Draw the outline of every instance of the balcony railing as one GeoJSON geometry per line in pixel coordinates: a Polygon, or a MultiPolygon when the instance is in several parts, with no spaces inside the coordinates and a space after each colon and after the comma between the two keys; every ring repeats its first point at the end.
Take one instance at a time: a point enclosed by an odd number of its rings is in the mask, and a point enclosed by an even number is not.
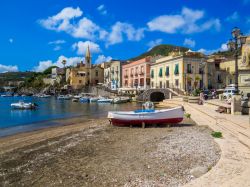
{"type": "Polygon", "coordinates": [[[128,78],[128,75],[125,75],[124,78],[128,78]]]}
{"type": "Polygon", "coordinates": [[[135,75],[131,74],[130,77],[133,77],[135,75]]]}
{"type": "Polygon", "coordinates": [[[140,72],[139,76],[140,75],[144,75],[144,72],[140,72]]]}

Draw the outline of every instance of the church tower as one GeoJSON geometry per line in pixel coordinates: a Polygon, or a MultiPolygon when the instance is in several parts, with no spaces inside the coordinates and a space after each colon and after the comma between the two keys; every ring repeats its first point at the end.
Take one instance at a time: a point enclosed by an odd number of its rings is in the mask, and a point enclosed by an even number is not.
{"type": "Polygon", "coordinates": [[[91,56],[90,52],[89,45],[88,45],[85,56],[85,63],[87,68],[91,68],[91,56]]]}
{"type": "Polygon", "coordinates": [[[85,64],[87,75],[87,85],[90,85],[91,83],[91,68],[92,70],[91,63],[91,56],[90,52],[89,45],[88,45],[85,56],[85,64]]]}

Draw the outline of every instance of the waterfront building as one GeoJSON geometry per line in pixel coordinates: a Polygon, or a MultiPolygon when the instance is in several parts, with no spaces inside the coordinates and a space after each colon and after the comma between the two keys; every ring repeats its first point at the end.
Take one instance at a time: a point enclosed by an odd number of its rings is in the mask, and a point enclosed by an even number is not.
{"type": "Polygon", "coordinates": [[[203,54],[189,50],[185,53],[173,52],[168,56],[158,59],[153,63],[151,65],[150,75],[151,77],[151,88],[169,88],[173,89],[177,91],[190,91],[196,88],[208,88],[208,81],[205,81],[206,77],[207,70],[206,60],[203,54]]]}
{"type": "Polygon", "coordinates": [[[153,58],[150,56],[149,56],[139,60],[130,62],[127,63],[122,65],[122,88],[118,90],[124,91],[128,91],[145,90],[149,88],[150,88],[150,65],[152,62],[153,58]]]}
{"type": "MultiPolygon", "coordinates": [[[[243,45],[242,50],[242,55],[239,57],[238,62],[238,81],[240,93],[242,91],[244,94],[249,93],[250,93],[250,36],[248,36],[246,42],[247,43],[243,45]]],[[[225,85],[234,84],[235,82],[235,77],[234,79],[235,71],[235,59],[233,58],[227,58],[221,63],[220,64],[220,69],[225,71],[225,85]]]]}
{"type": "Polygon", "coordinates": [[[101,70],[102,68],[98,66],[92,66],[91,62],[92,58],[90,52],[89,46],[88,45],[85,56],[85,63],[82,62],[78,63],[76,67],[72,67],[67,69],[66,75],[66,79],[70,86],[74,89],[80,89],[86,86],[94,85],[100,82],[103,82],[103,71],[101,70]]]}
{"type": "Polygon", "coordinates": [[[105,62],[103,68],[104,66],[104,86],[110,88],[111,88],[111,75],[110,77],[111,73],[110,62],[105,62]]]}

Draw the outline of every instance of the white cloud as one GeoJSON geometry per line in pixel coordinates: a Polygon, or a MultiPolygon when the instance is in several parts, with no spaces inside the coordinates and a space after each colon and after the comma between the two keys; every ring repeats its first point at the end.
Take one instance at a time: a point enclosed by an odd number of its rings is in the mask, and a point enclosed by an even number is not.
{"type": "Polygon", "coordinates": [[[219,51],[227,51],[228,50],[227,45],[226,43],[223,43],[220,48],[216,49],[210,49],[210,50],[202,48],[197,51],[203,53],[207,55],[212,54],[219,51]]]}
{"type": "Polygon", "coordinates": [[[40,61],[38,65],[33,68],[33,71],[40,72],[41,72],[52,66],[64,67],[63,66],[63,64],[61,62],[64,60],[66,60],[66,66],[74,66],[78,63],[79,63],[84,59],[81,57],[71,57],[69,58],[62,55],[56,60],[58,61],[53,62],[52,60],[40,61]]]}
{"type": "Polygon", "coordinates": [[[154,47],[162,43],[163,40],[161,39],[158,39],[150,41],[147,45],[149,47],[148,51],[152,49],[154,47]]]}
{"type": "Polygon", "coordinates": [[[0,73],[9,72],[17,72],[18,70],[18,66],[14,65],[15,66],[9,65],[4,65],[0,64],[0,73]]]}
{"type": "Polygon", "coordinates": [[[92,53],[97,53],[101,52],[100,46],[97,44],[93,42],[89,41],[85,41],[85,42],[80,41],[78,42],[73,44],[72,46],[73,50],[76,50],[78,55],[84,55],[86,52],[88,46],[89,46],[91,54],[92,53]]]}
{"type": "Polygon", "coordinates": [[[234,22],[239,20],[240,18],[240,17],[237,11],[234,12],[234,13],[226,18],[226,21],[230,22],[234,22]]]}
{"type": "Polygon", "coordinates": [[[58,45],[56,46],[55,46],[53,50],[56,51],[58,51],[62,49],[62,47],[58,45]]]}
{"type": "Polygon", "coordinates": [[[100,14],[105,15],[107,14],[107,11],[105,5],[101,4],[103,5],[98,6],[97,9],[100,13],[100,14]]]}
{"type": "Polygon", "coordinates": [[[204,19],[204,11],[200,10],[194,10],[184,7],[181,12],[180,14],[172,15],[163,15],[155,18],[149,22],[147,24],[149,28],[150,31],[159,31],[171,34],[180,32],[181,33],[191,34],[192,33],[202,32],[206,30],[213,29],[217,31],[219,31],[221,26],[220,21],[219,19],[211,19],[204,22],[200,24],[201,23],[197,23],[198,21],[200,22],[203,17],[204,19]]]}
{"type": "Polygon", "coordinates": [[[82,17],[78,22],[76,18],[80,18],[83,14],[82,10],[78,7],[74,9],[74,8],[70,7],[66,7],[57,14],[46,19],[42,19],[38,22],[45,28],[49,30],[53,30],[58,32],[62,32],[63,31],[67,33],[76,38],[80,38],[93,39],[98,36],[99,36],[102,31],[102,29],[92,21],[86,17],[82,17]]]}
{"type": "Polygon", "coordinates": [[[110,45],[112,45],[123,42],[124,38],[123,40],[124,35],[128,37],[126,38],[130,41],[137,41],[141,40],[144,36],[144,30],[146,30],[142,28],[136,29],[131,24],[127,23],[120,22],[116,22],[112,27],[111,32],[108,37],[107,42],[107,46],[110,45]]]}
{"type": "Polygon", "coordinates": [[[9,43],[13,44],[12,43],[14,42],[13,38],[10,38],[9,41],[9,43]]]}
{"type": "Polygon", "coordinates": [[[96,60],[95,63],[95,64],[99,64],[104,62],[108,62],[112,60],[112,57],[108,56],[106,57],[103,55],[99,55],[96,60]]]}
{"type": "Polygon", "coordinates": [[[183,45],[193,48],[194,46],[195,48],[196,42],[190,38],[185,38],[184,43],[183,41],[183,45]]]}
{"type": "Polygon", "coordinates": [[[55,40],[57,41],[52,41],[47,44],[51,45],[55,45],[67,43],[66,42],[65,40],[55,40]]]}

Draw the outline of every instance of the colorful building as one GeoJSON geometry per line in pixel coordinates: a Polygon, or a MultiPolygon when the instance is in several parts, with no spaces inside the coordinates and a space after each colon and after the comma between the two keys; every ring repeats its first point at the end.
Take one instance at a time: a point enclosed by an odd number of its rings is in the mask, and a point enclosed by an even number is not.
{"type": "MultiPolygon", "coordinates": [[[[250,37],[249,35],[246,41],[246,44],[243,45],[242,50],[242,56],[239,57],[238,62],[238,80],[239,88],[240,92],[243,91],[243,93],[250,93],[250,37]]],[[[234,84],[235,82],[235,59],[233,58],[229,58],[231,59],[225,59],[220,65],[220,69],[225,71],[225,78],[224,76],[225,82],[225,86],[230,84],[234,84]]]]}
{"type": "Polygon", "coordinates": [[[189,51],[184,54],[179,53],[175,52],[171,53],[169,56],[163,57],[157,60],[151,64],[151,74],[150,72],[151,80],[151,88],[170,88],[175,89],[179,91],[190,91],[195,88],[206,87],[208,86],[205,80],[206,78],[206,62],[203,54],[195,52],[189,51]]]}
{"type": "Polygon", "coordinates": [[[91,62],[91,56],[89,48],[89,46],[86,51],[85,59],[85,63],[82,62],[78,63],[76,67],[68,68],[66,74],[66,79],[70,86],[74,89],[80,89],[86,86],[96,85],[96,84],[105,82],[104,81],[104,71],[101,65],[92,65],[91,62]]]}
{"type": "Polygon", "coordinates": [[[150,87],[150,66],[152,62],[152,57],[148,56],[148,57],[135,61],[130,62],[126,64],[122,65],[122,89],[125,90],[144,90],[150,87]]]}

